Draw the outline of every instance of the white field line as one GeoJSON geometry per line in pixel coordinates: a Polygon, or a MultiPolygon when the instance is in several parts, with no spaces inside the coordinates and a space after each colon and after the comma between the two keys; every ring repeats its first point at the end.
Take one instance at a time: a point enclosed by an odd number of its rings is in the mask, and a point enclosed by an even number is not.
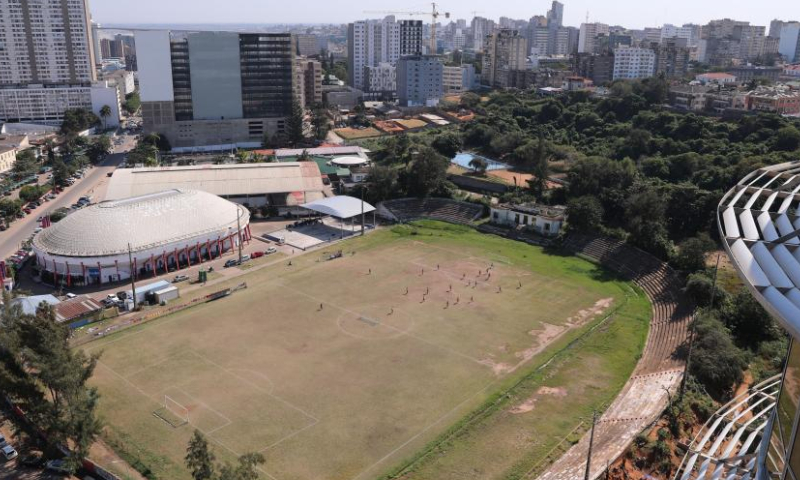
{"type": "Polygon", "coordinates": [[[177,387],[171,387],[176,390],[177,390],[213,413],[221,418],[226,421],[228,425],[233,423],[233,421],[223,414],[217,410],[187,392],[183,388],[177,387]]]}

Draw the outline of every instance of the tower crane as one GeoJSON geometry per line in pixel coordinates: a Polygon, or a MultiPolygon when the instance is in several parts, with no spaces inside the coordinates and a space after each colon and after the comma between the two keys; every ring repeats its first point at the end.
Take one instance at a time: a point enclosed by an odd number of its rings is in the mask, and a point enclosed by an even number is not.
{"type": "Polygon", "coordinates": [[[432,20],[431,27],[431,51],[434,55],[437,51],[436,38],[437,21],[438,17],[443,16],[447,19],[451,18],[449,12],[440,12],[437,8],[437,2],[431,2],[432,8],[431,12],[415,11],[365,11],[362,13],[371,14],[400,15],[430,15],[432,20]]]}

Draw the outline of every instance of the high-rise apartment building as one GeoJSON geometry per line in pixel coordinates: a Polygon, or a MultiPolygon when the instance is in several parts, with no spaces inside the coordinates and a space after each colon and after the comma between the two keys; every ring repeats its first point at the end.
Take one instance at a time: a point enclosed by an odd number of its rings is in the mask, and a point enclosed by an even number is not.
{"type": "Polygon", "coordinates": [[[365,90],[363,71],[365,67],[376,66],[381,63],[389,63],[395,65],[398,59],[404,55],[417,55],[421,53],[423,41],[423,26],[422,21],[405,20],[397,23],[392,15],[381,20],[368,20],[355,22],[348,25],[348,66],[351,73],[349,80],[350,86],[360,90],[365,90]]]}
{"type": "Polygon", "coordinates": [[[119,124],[120,104],[116,89],[96,80],[95,45],[87,0],[0,0],[0,121],[30,122],[59,125],[67,109],[81,108],[98,113],[105,104],[111,108],[112,116],[106,119],[107,126],[119,124]]]}
{"type": "Polygon", "coordinates": [[[231,32],[198,32],[140,31],[136,34],[137,56],[144,131],[164,134],[175,148],[227,144],[258,144],[265,134],[273,135],[285,131],[285,119],[290,114],[300,88],[295,61],[296,44],[290,34],[243,33],[231,32]]]}
{"type": "Polygon", "coordinates": [[[656,53],[654,74],[659,75],[663,75],[668,78],[680,78],[686,76],[689,70],[690,50],[686,46],[686,39],[681,39],[673,38],[664,40],[659,44],[652,45],[653,51],[656,53]]]}
{"type": "Polygon", "coordinates": [[[405,107],[422,106],[436,106],[443,95],[443,64],[439,56],[429,55],[403,56],[397,63],[397,92],[400,105],[405,107]]]}
{"type": "Polygon", "coordinates": [[[369,94],[369,98],[378,100],[383,99],[390,99],[395,97],[397,92],[397,75],[396,66],[385,62],[378,65],[365,67],[364,74],[365,92],[369,94]]]}
{"type": "Polygon", "coordinates": [[[92,33],[87,0],[64,0],[34,1],[0,0],[0,43],[4,48],[0,49],[0,85],[55,84],[75,84],[88,83],[96,80],[92,33]]]}
{"type": "Polygon", "coordinates": [[[316,105],[321,105],[323,101],[322,88],[322,82],[323,72],[321,62],[314,60],[301,58],[301,62],[303,75],[303,89],[305,104],[306,107],[310,108],[316,105]]]}
{"type": "Polygon", "coordinates": [[[649,48],[631,47],[621,47],[614,50],[614,69],[613,80],[622,79],[639,79],[653,77],[656,65],[656,55],[655,51],[649,48]]]}
{"type": "Polygon", "coordinates": [[[478,51],[482,51],[484,47],[484,39],[495,31],[495,21],[481,17],[474,17],[471,23],[472,38],[472,42],[471,42],[473,50],[478,51]]]}
{"type": "Polygon", "coordinates": [[[447,66],[443,67],[443,89],[445,94],[459,94],[468,91],[474,87],[475,79],[475,69],[473,65],[463,65],[461,66],[447,66]]]}
{"type": "Polygon", "coordinates": [[[303,56],[312,56],[319,55],[321,50],[318,36],[313,34],[295,34],[297,49],[297,54],[303,56]]]}
{"type": "Polygon", "coordinates": [[[788,62],[800,62],[800,22],[782,22],[779,35],[779,44],[778,51],[788,62]]]}
{"type": "Polygon", "coordinates": [[[484,51],[482,67],[481,80],[485,86],[504,88],[508,85],[501,84],[499,72],[504,71],[517,71],[526,69],[527,57],[527,40],[515,30],[504,29],[487,36],[484,43],[484,51]]]}
{"type": "Polygon", "coordinates": [[[609,25],[601,23],[583,23],[580,27],[578,49],[578,53],[598,53],[596,43],[598,35],[609,35],[610,29],[609,25]]]}

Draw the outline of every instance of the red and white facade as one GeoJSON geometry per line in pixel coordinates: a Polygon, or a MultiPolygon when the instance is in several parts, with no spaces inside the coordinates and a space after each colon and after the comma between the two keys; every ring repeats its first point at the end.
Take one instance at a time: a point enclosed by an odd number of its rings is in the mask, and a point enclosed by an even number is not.
{"type": "Polygon", "coordinates": [[[33,242],[33,251],[44,280],[54,284],[75,285],[95,285],[128,280],[133,275],[143,278],[197,265],[238,248],[239,241],[248,242],[251,238],[249,223],[249,212],[243,207],[205,192],[181,190],[170,190],[165,192],[117,201],[104,202],[75,213],[37,234],[33,242]]]}

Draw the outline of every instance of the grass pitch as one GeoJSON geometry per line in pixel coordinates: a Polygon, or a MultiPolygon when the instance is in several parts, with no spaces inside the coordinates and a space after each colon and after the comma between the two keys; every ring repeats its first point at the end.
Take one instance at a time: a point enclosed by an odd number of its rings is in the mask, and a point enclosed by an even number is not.
{"type": "MultiPolygon", "coordinates": [[[[592,264],[576,258],[545,255],[541,249],[477,233],[465,228],[426,222],[414,227],[396,227],[333,246],[346,254],[341,259],[326,261],[327,253],[313,252],[246,275],[249,288],[226,299],[176,314],[89,344],[85,349],[104,352],[92,381],[101,391],[101,413],[109,424],[108,435],[151,469],[160,478],[189,478],[182,461],[187,441],[195,427],[210,437],[218,458],[232,461],[236,455],[254,451],[265,454],[264,479],[370,479],[409,463],[437,441],[449,441],[447,433],[474,415],[493,415],[484,407],[502,392],[520,396],[519,390],[552,367],[538,368],[573,341],[609,315],[628,312],[619,320],[629,327],[606,357],[624,356],[607,371],[591,375],[595,385],[566,401],[541,401],[535,410],[554,440],[574,429],[574,413],[558,407],[566,403],[580,411],[615,393],[633,369],[637,353],[642,348],[649,312],[636,294],[627,283],[610,278],[592,264]],[[187,415],[189,424],[175,428],[152,413],[164,410],[165,396],[178,420],[187,415]]],[[[504,427],[495,425],[491,435],[501,439],[504,427]]],[[[426,453],[423,471],[436,465],[426,453]]],[[[522,401],[518,414],[532,412],[522,401]]],[[[576,377],[589,376],[577,368],[576,377]]]]}

